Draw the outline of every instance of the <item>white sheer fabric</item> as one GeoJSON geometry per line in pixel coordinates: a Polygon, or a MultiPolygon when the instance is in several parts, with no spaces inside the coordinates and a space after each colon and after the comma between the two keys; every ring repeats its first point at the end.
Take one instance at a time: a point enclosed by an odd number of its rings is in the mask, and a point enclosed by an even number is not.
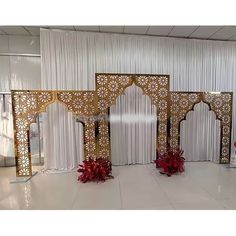
{"type": "Polygon", "coordinates": [[[113,105],[110,110],[111,112],[110,118],[111,136],[111,148],[112,162],[114,165],[135,164],[146,164],[151,162],[156,159],[156,132],[157,134],[156,126],[157,122],[156,115],[156,107],[152,105],[150,99],[147,95],[143,95],[142,89],[134,85],[133,85],[125,90],[125,95],[120,96],[117,100],[116,105],[113,105]]]}
{"type": "MultiPolygon", "coordinates": [[[[40,38],[41,42],[42,70],[42,89],[95,89],[94,77],[96,72],[101,73],[107,72],[114,73],[137,73],[170,74],[170,89],[182,91],[236,91],[236,44],[231,42],[217,42],[202,40],[178,39],[143,36],[135,36],[116,34],[110,34],[45,30],[41,30],[40,38]]],[[[66,125],[62,122],[56,126],[49,122],[45,135],[48,139],[57,139],[56,147],[49,147],[59,150],[57,154],[63,158],[62,149],[66,148],[63,141],[70,136],[80,135],[73,128],[72,135],[66,128],[62,128],[66,125]],[[59,143],[58,129],[64,129],[59,143]]],[[[214,145],[208,143],[200,143],[197,140],[198,136],[194,136],[190,138],[186,136],[183,148],[184,150],[194,144],[199,143],[198,147],[191,160],[201,160],[203,149],[215,156],[213,149],[218,146],[215,139],[214,145]]],[[[120,143],[113,135],[112,144],[114,141],[116,150],[120,150],[120,152],[113,150],[112,160],[127,156],[127,150],[123,148],[122,140],[120,137],[120,143]]],[[[127,107],[121,108],[118,105],[111,109],[112,114],[122,113],[127,111],[127,107]]],[[[137,149],[137,145],[133,145],[131,141],[131,148],[138,150],[129,154],[131,155],[140,152],[143,146],[137,149]]],[[[209,137],[213,134],[207,132],[206,123],[204,136],[209,137]]],[[[203,110],[194,112],[204,115],[209,111],[203,110]]],[[[124,129],[125,124],[120,124],[120,130],[124,129]]],[[[126,106],[130,106],[130,99],[127,100],[126,106]]],[[[130,163],[127,159],[120,162],[122,163],[130,163]]],[[[136,138],[131,134],[130,139],[134,140],[136,138]]],[[[208,157],[208,158],[215,159],[215,157],[208,157]]],[[[234,98],[234,108],[236,103],[234,98]]],[[[212,117],[211,122],[215,122],[212,117]]],[[[131,160],[135,160],[132,155],[131,160]]],[[[55,158],[54,155],[49,158],[55,158]]],[[[155,155],[153,152],[151,156],[155,155]]]]}
{"type": "Polygon", "coordinates": [[[216,119],[215,113],[213,111],[209,111],[208,105],[204,103],[200,103],[194,106],[194,111],[189,112],[186,117],[186,120],[182,121],[180,125],[180,146],[184,151],[184,156],[186,159],[186,161],[212,161],[219,164],[220,148],[220,121],[216,119]]]}
{"type": "Polygon", "coordinates": [[[68,112],[66,107],[61,104],[55,104],[50,105],[47,109],[47,113],[43,114],[44,124],[43,128],[44,136],[44,153],[45,159],[44,161],[46,169],[66,171],[71,170],[77,167],[78,163],[82,162],[83,152],[83,141],[82,124],[75,122],[72,113],[68,112]],[[68,137],[63,135],[68,131],[68,137]],[[48,134],[51,135],[48,138],[48,134]]]}

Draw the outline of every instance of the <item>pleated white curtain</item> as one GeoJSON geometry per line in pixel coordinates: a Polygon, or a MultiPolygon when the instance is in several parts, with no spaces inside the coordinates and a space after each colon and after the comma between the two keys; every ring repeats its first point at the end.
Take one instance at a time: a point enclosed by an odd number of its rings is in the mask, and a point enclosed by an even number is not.
{"type": "Polygon", "coordinates": [[[117,99],[117,103],[111,107],[110,123],[111,131],[111,148],[112,162],[114,165],[137,164],[146,164],[151,162],[156,159],[156,136],[157,130],[156,123],[157,125],[156,112],[156,107],[151,104],[151,100],[147,95],[143,95],[142,89],[134,85],[132,85],[126,89],[125,94],[121,96],[117,99]]]}
{"type": "Polygon", "coordinates": [[[180,146],[184,151],[184,155],[187,161],[212,161],[219,164],[220,148],[220,121],[216,119],[215,113],[213,111],[209,111],[209,108],[207,104],[201,102],[194,107],[194,111],[190,111],[187,115],[186,120],[181,122],[180,127],[180,146]]]}
{"type": "MultiPolygon", "coordinates": [[[[236,44],[232,42],[217,42],[201,40],[162,38],[146,36],[139,36],[82,32],[57,31],[53,30],[41,30],[40,36],[42,63],[42,89],[95,89],[95,83],[94,76],[96,72],[101,73],[137,73],[170,74],[170,89],[182,91],[236,91],[236,44]]],[[[137,152],[142,153],[144,146],[139,146],[137,141],[134,141],[137,135],[142,136],[142,132],[148,132],[146,129],[134,128],[135,131],[130,131],[129,142],[124,143],[120,137],[127,137],[125,131],[127,132],[127,121],[123,120],[112,124],[113,129],[112,134],[112,160],[117,160],[116,164],[141,163],[149,163],[155,154],[155,150],[149,150],[151,154],[143,153],[140,157],[136,158],[137,152]],[[127,148],[136,149],[127,156],[127,148]],[[114,133],[117,128],[118,131],[114,133]]],[[[62,151],[65,148],[70,148],[72,153],[76,153],[72,160],[80,161],[82,153],[72,152],[73,148],[83,149],[78,143],[72,147],[66,147],[65,140],[71,135],[77,137],[77,141],[81,139],[81,133],[74,129],[73,118],[69,121],[73,131],[68,131],[66,122],[59,122],[57,126],[51,122],[47,121],[48,126],[45,135],[46,139],[56,139],[55,146],[51,146],[45,149],[45,153],[49,152],[48,158],[72,158],[69,156],[65,157],[62,151]],[[60,128],[60,141],[58,131],[60,128]]],[[[154,113],[150,105],[150,101],[143,96],[139,103],[144,102],[150,111],[146,113],[143,108],[138,111],[132,111],[132,103],[130,99],[134,94],[135,89],[127,91],[127,97],[118,98],[117,105],[111,108],[111,112],[112,116],[119,114],[121,120],[123,113],[128,115],[144,113],[148,117],[152,117],[154,113]],[[121,108],[122,102],[127,105],[121,108]]],[[[202,150],[207,149],[209,154],[206,159],[210,159],[214,160],[216,151],[209,151],[218,147],[217,140],[200,144],[186,159],[193,160],[202,160],[202,150]],[[209,155],[214,155],[214,157],[209,157],[209,155]]],[[[192,145],[197,143],[197,136],[188,137],[187,128],[181,130],[184,135],[183,148],[187,150],[192,145]]],[[[217,132],[217,126],[213,132],[207,132],[206,126],[210,123],[215,122],[212,116],[210,122],[202,122],[205,126],[204,138],[208,138],[217,132]]],[[[201,109],[201,111],[194,111],[206,117],[207,109],[201,109]]],[[[154,136],[150,137],[147,141],[148,145],[153,142],[154,136]]],[[[57,115],[65,116],[65,113],[58,111],[57,115]]],[[[59,167],[63,169],[69,168],[65,165],[59,167]]],[[[128,129],[132,130],[131,124],[128,129]]],[[[199,125],[202,121],[198,119],[199,125]]],[[[190,123],[195,121],[188,120],[190,123]]],[[[50,111],[48,116],[52,115],[50,111]]],[[[58,168],[57,165],[52,168],[58,168]]]]}

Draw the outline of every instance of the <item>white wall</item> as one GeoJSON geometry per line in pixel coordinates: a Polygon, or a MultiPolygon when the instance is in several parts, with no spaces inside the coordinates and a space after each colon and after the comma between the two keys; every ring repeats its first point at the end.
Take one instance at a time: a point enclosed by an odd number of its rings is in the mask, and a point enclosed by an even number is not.
{"type": "MultiPolygon", "coordinates": [[[[41,73],[40,75],[41,68],[40,64],[41,62],[40,57],[34,57],[12,56],[0,56],[0,92],[9,91],[12,89],[40,89],[40,85],[41,73]]],[[[40,41],[39,37],[31,36],[8,36],[2,35],[0,38],[0,53],[6,53],[29,54],[40,54],[40,41]]]]}

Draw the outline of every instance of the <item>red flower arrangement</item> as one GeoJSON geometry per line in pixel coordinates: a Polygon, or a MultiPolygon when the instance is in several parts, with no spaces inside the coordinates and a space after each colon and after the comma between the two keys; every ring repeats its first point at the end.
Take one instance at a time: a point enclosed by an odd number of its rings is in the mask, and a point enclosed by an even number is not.
{"type": "Polygon", "coordinates": [[[184,171],[184,162],[185,158],[182,156],[184,151],[182,150],[173,151],[169,150],[163,154],[158,153],[158,158],[159,159],[155,160],[156,166],[156,168],[162,168],[162,171],[160,171],[161,174],[165,174],[168,176],[170,176],[175,173],[180,172],[180,173],[184,171]]]}
{"type": "Polygon", "coordinates": [[[112,169],[112,165],[110,161],[104,158],[100,157],[96,159],[89,158],[88,160],[85,160],[84,159],[83,164],[79,165],[79,167],[78,172],[83,174],[79,175],[78,180],[84,183],[90,181],[98,181],[96,182],[103,181],[103,182],[109,179],[114,177],[111,175],[112,169]]]}

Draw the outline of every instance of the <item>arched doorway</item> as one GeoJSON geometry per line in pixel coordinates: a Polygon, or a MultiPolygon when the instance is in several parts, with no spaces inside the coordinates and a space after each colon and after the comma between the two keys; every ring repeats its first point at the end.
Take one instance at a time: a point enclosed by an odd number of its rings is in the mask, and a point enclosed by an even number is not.
{"type": "Polygon", "coordinates": [[[201,102],[195,105],[192,110],[187,113],[186,119],[181,121],[180,126],[180,147],[185,151],[185,157],[186,161],[212,161],[219,164],[220,150],[220,121],[216,119],[216,116],[214,112],[209,110],[209,106],[205,103],[201,102]]]}
{"type": "Polygon", "coordinates": [[[59,170],[65,171],[73,169],[77,167],[79,162],[80,164],[84,158],[83,130],[83,126],[80,122],[76,122],[74,114],[72,112],[68,112],[68,109],[65,104],[60,103],[56,102],[48,106],[45,113],[43,113],[43,131],[44,135],[43,142],[44,149],[45,165],[46,169],[59,170]]]}
{"type": "Polygon", "coordinates": [[[116,103],[110,107],[110,117],[111,151],[112,161],[113,165],[140,164],[146,164],[151,162],[156,159],[156,148],[157,126],[156,106],[151,103],[151,99],[146,95],[144,95],[142,89],[134,84],[126,89],[123,94],[116,99],[116,103]]]}
{"type": "Polygon", "coordinates": [[[166,151],[167,147],[167,127],[169,111],[168,101],[169,95],[169,75],[160,75],[138,74],[115,74],[97,73],[96,76],[96,87],[98,102],[98,112],[100,116],[99,123],[99,138],[98,152],[100,156],[110,159],[111,157],[111,150],[109,133],[107,116],[109,115],[109,108],[114,105],[118,96],[123,94],[125,89],[130,86],[134,84],[141,88],[144,94],[149,96],[153,104],[157,107],[158,125],[158,130],[159,130],[156,144],[155,146],[162,155],[166,151]]]}
{"type": "MultiPolygon", "coordinates": [[[[32,170],[29,137],[29,128],[30,124],[34,123],[38,115],[43,112],[46,112],[46,108],[51,104],[55,102],[59,102],[65,105],[69,111],[81,119],[82,119],[85,125],[85,140],[86,158],[91,157],[96,157],[95,134],[94,116],[97,114],[96,103],[95,104],[96,94],[92,91],[50,91],[40,90],[42,91],[34,90],[33,91],[27,90],[16,91],[12,91],[12,95],[14,120],[15,153],[16,155],[16,176],[32,176],[32,170]]],[[[52,126],[56,124],[54,119],[52,117],[51,122],[52,126]]]]}

